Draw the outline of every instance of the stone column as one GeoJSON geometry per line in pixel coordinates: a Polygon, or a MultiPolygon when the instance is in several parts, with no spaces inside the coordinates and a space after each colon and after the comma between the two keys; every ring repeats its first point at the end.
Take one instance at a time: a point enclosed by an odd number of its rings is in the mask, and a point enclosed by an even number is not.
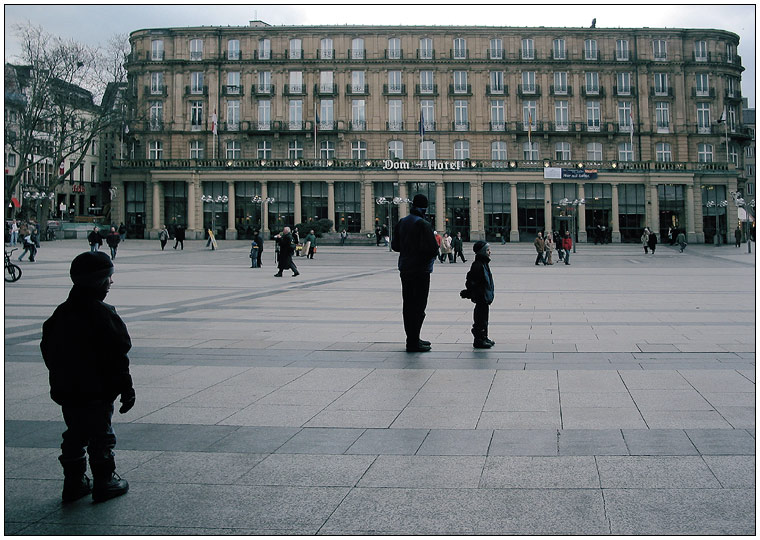
{"type": "Polygon", "coordinates": [[[235,181],[227,181],[228,189],[228,209],[227,224],[226,239],[233,240],[237,239],[237,231],[235,227],[235,181]]]}
{"type": "Polygon", "coordinates": [[[481,221],[482,196],[478,179],[470,181],[470,241],[485,240],[484,226],[481,221]]]}
{"type": "Polygon", "coordinates": [[[194,238],[195,230],[197,229],[196,218],[196,206],[198,202],[196,199],[195,178],[193,177],[188,182],[187,216],[187,232],[192,234],[187,235],[188,239],[194,238]]]}
{"type": "Polygon", "coordinates": [[[518,217],[518,206],[517,183],[511,181],[510,186],[510,220],[511,224],[510,229],[510,242],[519,242],[518,217]]]}
{"type": "Polygon", "coordinates": [[[153,186],[152,215],[152,228],[149,232],[149,237],[152,238],[157,235],[160,228],[160,213],[161,189],[160,182],[156,181],[152,181],[153,186]]]}
{"type": "Polygon", "coordinates": [[[335,232],[337,223],[335,223],[336,216],[335,215],[335,188],[333,179],[327,181],[328,192],[328,196],[327,209],[328,219],[334,222],[332,227],[329,232],[335,232]]]}
{"type": "Polygon", "coordinates": [[[552,215],[551,192],[551,182],[547,182],[543,185],[545,186],[544,195],[545,216],[544,219],[544,230],[547,235],[552,233],[552,215]]]}
{"type": "Polygon", "coordinates": [[[611,241],[614,243],[620,243],[621,241],[620,223],[619,216],[619,192],[617,183],[611,183],[612,195],[612,230],[611,241]]]}
{"type": "Polygon", "coordinates": [[[267,182],[261,182],[261,196],[264,201],[260,204],[261,220],[261,229],[260,234],[264,235],[265,232],[269,232],[268,213],[268,203],[265,201],[267,197],[267,182]]]}
{"type": "Polygon", "coordinates": [[[695,227],[695,215],[694,192],[694,185],[686,185],[686,198],[685,202],[686,206],[686,235],[688,243],[695,243],[697,238],[695,227]]]}
{"type": "MultiPolygon", "coordinates": [[[[578,242],[587,242],[586,220],[585,211],[585,205],[580,204],[572,210],[576,211],[576,216],[578,231],[578,242]]],[[[578,199],[585,199],[585,187],[583,183],[577,183],[578,199]]]]}
{"type": "Polygon", "coordinates": [[[445,229],[445,211],[444,185],[443,181],[436,181],[436,221],[435,226],[437,231],[442,234],[445,229]]]}
{"type": "Polygon", "coordinates": [[[650,187],[650,205],[648,205],[650,209],[649,213],[650,219],[649,223],[650,231],[654,232],[658,238],[658,242],[663,241],[660,237],[659,201],[658,188],[658,184],[652,184],[650,187]]]}
{"type": "MultiPolygon", "coordinates": [[[[399,219],[403,219],[405,217],[409,214],[409,209],[410,203],[402,203],[398,208],[399,219]]],[[[407,190],[407,186],[406,182],[399,181],[399,196],[402,200],[408,198],[407,190]]]]}
{"type": "Polygon", "coordinates": [[[301,223],[302,217],[302,211],[301,190],[300,181],[295,179],[294,184],[294,225],[301,223]]]}
{"type": "Polygon", "coordinates": [[[371,181],[364,181],[364,210],[363,214],[364,228],[364,233],[374,233],[375,221],[374,223],[375,202],[373,196],[373,186],[371,181]]]}

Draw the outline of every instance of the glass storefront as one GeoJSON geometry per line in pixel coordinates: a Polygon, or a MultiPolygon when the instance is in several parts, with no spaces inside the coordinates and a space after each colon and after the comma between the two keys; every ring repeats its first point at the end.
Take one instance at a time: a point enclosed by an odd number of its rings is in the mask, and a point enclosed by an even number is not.
{"type": "MultiPolygon", "coordinates": [[[[226,235],[228,211],[228,203],[216,202],[203,202],[203,216],[204,238],[208,237],[207,231],[210,229],[214,231],[215,239],[226,239],[226,235]]],[[[228,186],[226,182],[204,182],[202,185],[202,195],[209,196],[209,195],[215,199],[220,196],[228,196],[228,186]]]]}
{"type": "Polygon", "coordinates": [[[483,186],[484,222],[486,240],[492,242],[499,241],[503,243],[510,241],[511,219],[511,204],[510,185],[506,183],[485,182],[483,186]]]}
{"type": "Polygon", "coordinates": [[[307,181],[301,183],[301,210],[300,223],[307,223],[321,219],[328,219],[328,186],[326,182],[307,181]]]}
{"type": "Polygon", "coordinates": [[[295,190],[293,182],[277,181],[267,182],[267,189],[268,197],[272,197],[276,201],[268,204],[268,225],[272,235],[279,233],[285,226],[294,227],[294,212],[295,190]]]}
{"type": "Polygon", "coordinates": [[[187,182],[163,182],[164,196],[164,219],[171,238],[174,238],[175,230],[177,226],[187,228],[187,182]]]}
{"type": "Polygon", "coordinates": [[[335,200],[335,214],[334,218],[335,230],[339,232],[344,229],[350,233],[359,233],[361,230],[361,202],[362,186],[360,182],[335,182],[334,186],[335,200]]]}
{"type": "Polygon", "coordinates": [[[375,217],[375,227],[387,227],[389,236],[392,232],[393,228],[398,219],[398,206],[391,204],[377,204],[377,200],[381,197],[392,199],[399,196],[399,188],[398,183],[392,182],[373,182],[373,188],[374,198],[373,198],[375,217]]]}
{"type": "Polygon", "coordinates": [[[261,195],[261,189],[260,182],[235,182],[235,226],[238,239],[252,239],[254,230],[261,228],[262,224],[261,208],[263,204],[254,202],[251,199],[256,195],[261,195]]]}
{"type": "Polygon", "coordinates": [[[660,242],[665,243],[674,244],[680,228],[685,228],[686,223],[685,218],[684,189],[684,185],[660,184],[658,187],[658,195],[660,222],[660,242]]]}
{"type": "Polygon", "coordinates": [[[619,211],[621,242],[639,243],[643,230],[646,226],[646,207],[645,186],[642,184],[620,184],[618,187],[619,211]]]}
{"type": "Polygon", "coordinates": [[[469,182],[445,182],[445,204],[446,208],[445,229],[451,236],[455,236],[460,232],[464,241],[469,241],[470,237],[470,186],[469,182]]]}
{"type": "Polygon", "coordinates": [[[704,238],[705,244],[718,244],[727,242],[728,223],[727,220],[727,205],[732,203],[727,200],[727,191],[726,186],[720,185],[707,185],[701,187],[702,197],[702,207],[704,238]],[[719,236],[715,235],[719,232],[719,236]]]}
{"type": "Polygon", "coordinates": [[[535,238],[538,232],[543,230],[545,221],[544,194],[544,183],[517,183],[518,210],[518,220],[519,242],[532,242],[535,238]]]}
{"type": "Polygon", "coordinates": [[[578,209],[583,212],[585,207],[587,241],[595,244],[611,242],[612,222],[612,188],[611,184],[586,183],[584,187],[585,206],[578,209]]]}
{"type": "Polygon", "coordinates": [[[125,208],[126,220],[125,225],[127,229],[127,237],[132,238],[143,239],[145,228],[146,187],[144,182],[124,182],[125,200],[125,208]]]}
{"type": "MultiPolygon", "coordinates": [[[[552,231],[558,231],[562,237],[565,232],[571,230],[574,219],[578,216],[573,214],[579,210],[570,205],[560,205],[559,202],[564,199],[568,199],[570,201],[574,201],[577,197],[577,185],[574,183],[556,183],[551,186],[552,218],[552,231]]],[[[579,208],[583,212],[583,205],[579,208]]],[[[576,236],[574,231],[573,238],[576,236]]]]}
{"type": "Polygon", "coordinates": [[[407,186],[408,199],[413,199],[415,195],[420,194],[424,195],[427,197],[429,204],[425,217],[428,222],[435,228],[436,206],[436,184],[433,182],[409,182],[407,186]]]}

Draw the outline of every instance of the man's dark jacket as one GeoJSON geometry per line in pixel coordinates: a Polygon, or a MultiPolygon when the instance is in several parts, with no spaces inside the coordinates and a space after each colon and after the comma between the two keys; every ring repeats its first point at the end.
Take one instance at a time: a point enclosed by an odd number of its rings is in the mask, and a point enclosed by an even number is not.
{"type": "Polygon", "coordinates": [[[434,263],[438,253],[438,246],[430,224],[423,218],[423,214],[419,209],[412,207],[408,216],[399,221],[395,228],[394,234],[391,244],[393,251],[399,252],[398,269],[403,272],[414,271],[423,271],[432,272],[434,263]]]}
{"type": "Polygon", "coordinates": [[[99,232],[97,232],[93,230],[88,235],[88,241],[90,245],[99,244],[97,245],[102,245],[102,237],[99,232]]]}
{"type": "Polygon", "coordinates": [[[114,308],[75,286],[66,301],[57,308],[53,314],[43,325],[41,347],[43,358],[49,371],[50,393],[53,400],[60,405],[79,405],[94,401],[114,401],[118,395],[130,391],[133,387],[127,354],[131,347],[131,341],[126,327],[114,308]]]}
{"type": "Polygon", "coordinates": [[[487,255],[477,254],[466,276],[465,286],[468,293],[467,297],[474,303],[482,303],[491,304],[494,299],[494,284],[492,275],[489,264],[491,260],[487,255]]]}
{"type": "Polygon", "coordinates": [[[292,256],[295,250],[293,244],[294,240],[291,234],[284,234],[277,241],[279,246],[278,261],[278,269],[286,269],[290,267],[292,260],[292,256]]]}
{"type": "Polygon", "coordinates": [[[106,237],[106,243],[107,243],[109,247],[117,247],[120,242],[121,238],[117,232],[112,232],[114,233],[109,233],[106,237]]]}

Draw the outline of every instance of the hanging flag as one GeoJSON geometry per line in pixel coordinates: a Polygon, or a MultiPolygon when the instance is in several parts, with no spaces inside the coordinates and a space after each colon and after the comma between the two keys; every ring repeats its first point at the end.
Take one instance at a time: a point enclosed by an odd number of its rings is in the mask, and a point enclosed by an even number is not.
{"type": "Polygon", "coordinates": [[[212,116],[212,133],[216,136],[218,132],[217,123],[217,113],[215,108],[213,115],[212,116]]]}
{"type": "Polygon", "coordinates": [[[419,133],[420,133],[421,145],[424,141],[424,134],[425,132],[424,117],[422,109],[420,112],[419,133]]]}
{"type": "Polygon", "coordinates": [[[318,148],[317,142],[318,126],[320,121],[319,116],[317,112],[317,105],[315,100],[314,109],[314,159],[317,159],[317,146],[318,148]]]}
{"type": "Polygon", "coordinates": [[[633,145],[634,125],[632,111],[629,112],[630,124],[630,139],[631,149],[632,161],[633,159],[633,145]]]}
{"type": "Polygon", "coordinates": [[[532,144],[531,140],[532,128],[532,115],[530,111],[529,110],[528,119],[528,130],[529,148],[532,155],[532,144]]]}
{"type": "Polygon", "coordinates": [[[726,109],[724,106],[721,117],[719,118],[717,122],[720,123],[722,123],[726,121],[726,109]]]}

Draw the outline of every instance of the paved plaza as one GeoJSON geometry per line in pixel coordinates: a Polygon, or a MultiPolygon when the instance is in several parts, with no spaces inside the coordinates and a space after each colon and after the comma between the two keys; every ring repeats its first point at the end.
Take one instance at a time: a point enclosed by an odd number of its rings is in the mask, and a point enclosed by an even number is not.
{"type": "Polygon", "coordinates": [[[472,349],[472,304],[458,296],[472,255],[471,244],[464,245],[468,264],[436,264],[422,337],[433,342],[431,353],[405,353],[397,256],[383,247],[320,246],[314,261],[295,257],[301,276],[274,278],[272,243],[266,241],[265,268],[251,269],[247,241],[221,241],[218,251],[208,251],[203,241],[186,241],[184,251],[159,248],[158,241],[128,240],[119,247],[113,286],[108,297],[127,324],[134,344],[130,356],[138,403],[127,415],[114,414],[117,471],[130,482],[129,494],[95,506],[88,497],[64,507],[60,502],[63,474],[57,459],[63,425],[59,407],[49,399],[46,370],[39,351],[42,323],[69,293],[69,261],[88,246],[82,239],[43,243],[35,263],[22,262],[22,280],[5,286],[5,533],[22,535],[293,534],[748,534],[755,534],[755,256],[742,247],[689,245],[685,253],[661,244],[653,257],[636,245],[579,245],[569,265],[535,266],[532,244],[492,244],[496,298],[491,310],[490,335],[497,343],[490,351],[472,349]]]}

